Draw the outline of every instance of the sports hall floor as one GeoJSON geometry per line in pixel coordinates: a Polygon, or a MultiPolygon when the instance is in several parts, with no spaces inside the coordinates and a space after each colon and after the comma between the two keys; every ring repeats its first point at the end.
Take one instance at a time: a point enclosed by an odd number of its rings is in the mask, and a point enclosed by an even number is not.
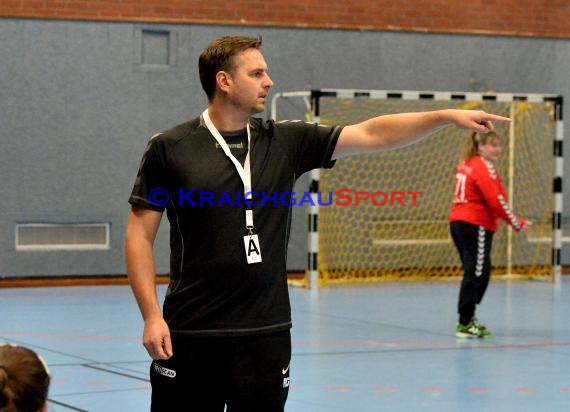
{"type": "MultiPolygon", "coordinates": [[[[477,316],[495,334],[491,340],[458,340],[454,337],[457,282],[390,283],[369,286],[338,286],[322,289],[317,293],[294,287],[290,289],[293,312],[293,357],[291,369],[292,383],[286,412],[463,411],[570,411],[570,276],[564,276],[561,286],[539,281],[493,281],[477,316]]],[[[150,388],[148,378],[149,359],[141,343],[142,321],[128,285],[109,286],[0,288],[0,340],[31,346],[45,358],[51,369],[50,411],[132,412],[149,410],[150,388]]],[[[158,293],[164,294],[165,286],[161,285],[158,293]]]]}

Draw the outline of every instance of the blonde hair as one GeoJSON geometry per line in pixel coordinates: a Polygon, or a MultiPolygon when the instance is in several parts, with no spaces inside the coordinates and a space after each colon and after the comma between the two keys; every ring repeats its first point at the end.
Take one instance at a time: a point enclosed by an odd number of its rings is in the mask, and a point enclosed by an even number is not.
{"type": "Polygon", "coordinates": [[[468,136],[466,144],[463,153],[462,159],[467,160],[474,156],[478,154],[479,150],[479,146],[482,144],[486,144],[492,140],[496,139],[500,141],[500,136],[496,132],[492,131],[491,132],[485,133],[471,132],[468,136]]]}
{"type": "Polygon", "coordinates": [[[37,412],[46,404],[50,379],[49,373],[45,362],[33,351],[25,347],[7,344],[0,345],[0,412],[37,412]]]}

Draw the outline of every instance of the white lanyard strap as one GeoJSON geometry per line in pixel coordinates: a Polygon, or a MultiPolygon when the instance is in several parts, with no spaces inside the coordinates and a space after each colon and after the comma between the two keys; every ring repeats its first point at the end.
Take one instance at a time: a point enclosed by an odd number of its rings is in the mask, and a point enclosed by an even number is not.
{"type": "Polygon", "coordinates": [[[247,146],[247,152],[243,167],[233,154],[232,154],[228,145],[212,122],[209,116],[208,109],[206,109],[202,115],[206,126],[221,147],[228,158],[233,162],[244,185],[244,194],[247,194],[248,200],[252,198],[250,159],[250,145],[251,135],[249,123],[247,125],[247,137],[248,141],[247,146]]]}
{"type": "MultiPolygon", "coordinates": [[[[251,175],[250,160],[250,147],[251,135],[249,121],[247,125],[247,137],[248,141],[247,146],[247,152],[243,167],[236,157],[232,154],[228,144],[212,122],[207,109],[205,109],[202,115],[206,126],[215,139],[223,150],[226,155],[233,163],[236,168],[244,186],[244,194],[248,200],[252,199],[251,175]]],[[[246,210],[246,227],[250,229],[250,233],[253,226],[253,215],[252,210],[246,210]]]]}

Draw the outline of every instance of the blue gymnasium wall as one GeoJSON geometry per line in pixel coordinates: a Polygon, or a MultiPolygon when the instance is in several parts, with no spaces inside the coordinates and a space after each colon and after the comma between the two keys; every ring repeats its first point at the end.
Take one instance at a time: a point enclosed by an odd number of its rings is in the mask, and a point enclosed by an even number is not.
{"type": "MultiPolygon", "coordinates": [[[[2,200],[0,204],[0,277],[124,274],[123,237],[129,205],[127,201],[145,144],[151,135],[196,115],[205,107],[206,101],[198,81],[197,57],[209,40],[228,34],[263,35],[263,50],[275,83],[274,92],[330,88],[422,90],[467,90],[478,86],[498,92],[555,93],[570,96],[570,42],[565,40],[409,33],[238,27],[0,19],[0,173],[2,185],[2,200]],[[61,223],[110,222],[110,250],[15,252],[15,224],[27,222],[61,223]]],[[[306,260],[306,218],[303,210],[296,209],[288,261],[289,270],[304,269],[306,260]]],[[[167,224],[163,224],[157,240],[157,264],[159,274],[168,272],[167,224]]],[[[569,205],[570,186],[565,184],[565,205],[569,205]]],[[[565,246],[563,261],[566,265],[570,260],[569,249],[565,246]]],[[[306,183],[301,182],[298,190],[304,190],[306,183]]],[[[566,161],[566,177],[570,163],[566,161]]]]}

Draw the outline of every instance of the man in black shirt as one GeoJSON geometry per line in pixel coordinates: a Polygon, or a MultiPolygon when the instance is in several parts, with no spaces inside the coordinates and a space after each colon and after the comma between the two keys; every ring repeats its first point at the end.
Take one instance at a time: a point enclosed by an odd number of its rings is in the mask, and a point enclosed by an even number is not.
{"type": "Polygon", "coordinates": [[[291,192],[297,177],[312,169],[333,167],[335,159],[355,154],[392,149],[413,143],[449,125],[485,132],[492,129],[492,121],[509,121],[505,118],[479,111],[449,110],[381,116],[348,127],[328,126],[298,121],[274,122],[251,117],[263,111],[272,81],[260,50],[261,38],[231,36],[212,41],[199,58],[200,79],[208,100],[208,107],[200,116],[153,137],[147,145],[129,202],[132,206],[126,230],[125,253],[130,283],[144,319],[143,343],[151,357],[152,411],[176,411],[222,412],[227,405],[227,412],[283,412],[288,392],[291,349],[291,315],[286,276],[286,256],[290,225],[290,208],[280,195],[291,192]],[[162,312],[156,295],[153,244],[164,209],[170,223],[171,268],[170,281],[162,312]]]}

